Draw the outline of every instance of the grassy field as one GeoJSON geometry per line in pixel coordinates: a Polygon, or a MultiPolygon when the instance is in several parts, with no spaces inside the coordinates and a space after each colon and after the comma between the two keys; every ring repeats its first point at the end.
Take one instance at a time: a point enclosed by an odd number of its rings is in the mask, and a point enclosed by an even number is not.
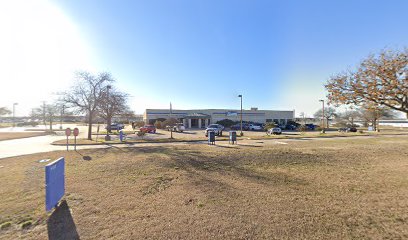
{"type": "Polygon", "coordinates": [[[42,132],[0,132],[0,141],[7,140],[17,139],[24,138],[32,137],[41,136],[49,134],[50,133],[42,132]]]}
{"type": "Polygon", "coordinates": [[[68,238],[95,239],[210,239],[385,239],[408,239],[408,137],[379,137],[368,139],[306,140],[289,142],[285,145],[260,143],[231,146],[226,144],[213,146],[197,144],[188,145],[82,150],[78,152],[52,152],[0,160],[0,239],[47,239],[59,239],[63,235],[68,238]],[[49,215],[44,213],[44,164],[37,161],[45,158],[54,159],[60,156],[66,156],[66,200],[57,211],[49,215]]]}

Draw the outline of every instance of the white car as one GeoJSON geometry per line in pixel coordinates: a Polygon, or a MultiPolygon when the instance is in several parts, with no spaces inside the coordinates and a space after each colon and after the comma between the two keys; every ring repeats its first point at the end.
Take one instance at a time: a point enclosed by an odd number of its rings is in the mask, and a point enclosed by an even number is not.
{"type": "Polygon", "coordinates": [[[280,135],[282,132],[281,128],[277,127],[273,128],[272,128],[267,131],[267,135],[280,135]]]}
{"type": "Polygon", "coordinates": [[[249,124],[248,129],[254,131],[261,131],[262,129],[262,127],[258,125],[253,124],[249,124]]]}
{"type": "Polygon", "coordinates": [[[171,126],[170,125],[166,126],[166,129],[169,131],[173,130],[171,131],[175,132],[181,132],[185,131],[185,127],[184,127],[183,123],[176,123],[175,125],[171,126]]]}
{"type": "Polygon", "coordinates": [[[222,132],[224,128],[225,127],[219,124],[211,124],[206,128],[205,132],[205,136],[208,137],[208,132],[211,131],[215,132],[215,135],[220,136],[222,136],[222,132]]]}

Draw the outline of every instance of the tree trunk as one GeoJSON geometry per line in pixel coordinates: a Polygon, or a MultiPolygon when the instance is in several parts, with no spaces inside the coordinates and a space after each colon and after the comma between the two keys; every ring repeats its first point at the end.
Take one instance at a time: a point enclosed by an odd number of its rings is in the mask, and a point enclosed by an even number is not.
{"type": "Polygon", "coordinates": [[[111,117],[108,113],[107,118],[107,130],[110,134],[111,132],[111,117]]]}
{"type": "Polygon", "coordinates": [[[52,119],[50,119],[49,123],[50,121],[50,131],[52,132],[53,131],[52,126],[52,119]]]}
{"type": "Polygon", "coordinates": [[[88,119],[88,140],[92,140],[92,114],[91,112],[87,113],[89,114],[88,119]]]}

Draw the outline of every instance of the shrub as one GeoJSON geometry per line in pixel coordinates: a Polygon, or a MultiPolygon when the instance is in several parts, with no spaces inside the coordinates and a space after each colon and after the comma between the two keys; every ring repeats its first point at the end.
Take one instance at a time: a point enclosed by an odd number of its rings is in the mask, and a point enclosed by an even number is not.
{"type": "Polygon", "coordinates": [[[135,127],[142,127],[146,124],[145,123],[144,121],[137,121],[139,122],[135,122],[135,127]]]}
{"type": "Polygon", "coordinates": [[[264,129],[267,130],[271,129],[272,128],[276,127],[276,123],[272,122],[267,122],[265,125],[264,129]]]}
{"type": "Polygon", "coordinates": [[[215,123],[223,125],[225,127],[230,127],[235,124],[235,122],[229,119],[225,119],[218,121],[215,123]]]}
{"type": "Polygon", "coordinates": [[[309,128],[305,125],[300,125],[298,129],[299,129],[300,132],[304,132],[309,128]]]}
{"type": "Polygon", "coordinates": [[[158,120],[156,120],[154,124],[154,125],[157,129],[161,129],[165,127],[165,125],[163,124],[164,123],[158,120]]]}
{"type": "Polygon", "coordinates": [[[11,222],[9,221],[7,222],[5,222],[0,225],[0,229],[3,230],[9,228],[11,226],[11,222]]]}
{"type": "Polygon", "coordinates": [[[164,128],[169,125],[169,126],[173,126],[180,121],[176,120],[178,119],[173,118],[169,118],[162,122],[162,127],[164,128]]]}
{"type": "Polygon", "coordinates": [[[31,126],[34,127],[38,125],[38,123],[36,122],[23,122],[15,124],[19,127],[31,126]]]}
{"type": "Polygon", "coordinates": [[[141,131],[140,130],[137,134],[137,136],[143,138],[145,136],[145,132],[141,131]]]}
{"type": "Polygon", "coordinates": [[[31,220],[27,220],[29,221],[26,221],[21,224],[21,228],[24,229],[28,228],[32,225],[32,221],[31,220]]]}

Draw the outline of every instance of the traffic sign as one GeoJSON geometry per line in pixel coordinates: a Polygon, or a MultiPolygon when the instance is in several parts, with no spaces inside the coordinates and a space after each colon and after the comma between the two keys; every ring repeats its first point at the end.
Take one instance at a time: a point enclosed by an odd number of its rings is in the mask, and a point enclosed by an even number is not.
{"type": "Polygon", "coordinates": [[[66,128],[65,133],[66,136],[70,136],[71,134],[71,129],[70,128],[66,128]]]}
{"type": "Polygon", "coordinates": [[[78,128],[74,128],[73,133],[73,134],[75,137],[79,135],[79,129],[78,128]]]}

